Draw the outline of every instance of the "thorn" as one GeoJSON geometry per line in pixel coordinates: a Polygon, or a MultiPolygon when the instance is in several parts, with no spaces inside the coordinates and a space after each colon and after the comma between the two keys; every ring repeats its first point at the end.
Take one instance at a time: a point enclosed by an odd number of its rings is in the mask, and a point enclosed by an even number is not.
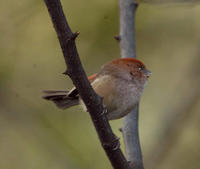
{"type": "Polygon", "coordinates": [[[119,128],[119,131],[123,133],[123,129],[121,128],[119,128]]]}
{"type": "Polygon", "coordinates": [[[136,9],[137,9],[139,5],[140,4],[136,2],[135,4],[134,2],[135,8],[136,9]]]}
{"type": "Polygon", "coordinates": [[[68,75],[69,77],[69,73],[67,69],[66,71],[61,74],[68,75]]]}
{"type": "Polygon", "coordinates": [[[75,32],[74,34],[73,32],[71,39],[74,40],[75,40],[80,33],[81,32],[75,32]]]}
{"type": "Polygon", "coordinates": [[[114,35],[115,40],[118,42],[120,42],[121,38],[120,35],[116,35],[115,37],[114,35]]]}
{"type": "Polygon", "coordinates": [[[135,9],[137,9],[139,5],[140,1],[139,3],[139,0],[136,0],[134,3],[135,9]]]}

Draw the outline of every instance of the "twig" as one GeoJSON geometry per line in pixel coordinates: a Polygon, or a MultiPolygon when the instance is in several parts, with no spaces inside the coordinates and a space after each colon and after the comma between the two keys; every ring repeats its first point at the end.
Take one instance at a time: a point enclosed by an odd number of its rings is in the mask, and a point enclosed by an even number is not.
{"type": "MultiPolygon", "coordinates": [[[[135,36],[135,15],[138,4],[133,0],[119,0],[120,10],[120,42],[121,56],[124,57],[136,57],[135,36]]],[[[142,154],[140,146],[138,130],[138,113],[139,115],[138,109],[139,105],[137,105],[135,109],[129,114],[126,116],[124,122],[122,130],[125,146],[126,151],[127,159],[130,163],[131,167],[135,168],[136,169],[143,169],[143,163],[142,154]]]]}
{"type": "Polygon", "coordinates": [[[106,111],[103,106],[101,97],[96,94],[92,88],[88,80],[85,72],[81,64],[80,60],[75,43],[75,39],[79,33],[72,33],[72,32],[68,24],[63,12],[60,0],[45,0],[46,5],[48,9],[50,15],[59,40],[67,67],[67,71],[65,71],[65,74],[69,75],[78,91],[87,108],[89,112],[103,147],[114,168],[117,169],[130,169],[129,165],[120,149],[120,145],[119,141],[112,131],[104,112],[106,111]]]}

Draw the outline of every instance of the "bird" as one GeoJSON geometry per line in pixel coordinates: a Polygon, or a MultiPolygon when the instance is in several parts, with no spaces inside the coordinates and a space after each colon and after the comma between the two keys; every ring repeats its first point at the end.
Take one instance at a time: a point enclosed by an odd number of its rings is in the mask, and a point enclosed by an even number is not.
{"type": "MultiPolygon", "coordinates": [[[[131,112],[140,100],[141,96],[146,85],[147,81],[151,74],[151,71],[147,69],[145,65],[139,60],[135,58],[118,58],[120,59],[115,59],[106,64],[102,66],[99,72],[88,77],[88,79],[96,93],[103,98],[103,105],[107,108],[106,115],[108,120],[112,120],[119,119],[131,112]]],[[[69,108],[76,105],[82,105],[85,107],[77,89],[74,86],[71,90],[57,91],[58,90],[53,91],[49,90],[44,91],[45,95],[42,97],[45,99],[54,102],[58,108],[65,109],[69,108]]]]}

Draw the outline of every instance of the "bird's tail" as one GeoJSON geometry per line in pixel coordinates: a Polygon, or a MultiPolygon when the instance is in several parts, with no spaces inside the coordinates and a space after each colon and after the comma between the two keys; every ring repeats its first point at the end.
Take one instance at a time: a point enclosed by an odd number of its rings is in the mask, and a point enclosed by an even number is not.
{"type": "Polygon", "coordinates": [[[49,91],[44,91],[45,94],[44,94],[43,98],[47,100],[53,101],[56,105],[57,107],[62,109],[66,109],[68,108],[79,104],[79,96],[77,95],[72,95],[71,92],[67,91],[55,91],[47,90],[49,91]]]}

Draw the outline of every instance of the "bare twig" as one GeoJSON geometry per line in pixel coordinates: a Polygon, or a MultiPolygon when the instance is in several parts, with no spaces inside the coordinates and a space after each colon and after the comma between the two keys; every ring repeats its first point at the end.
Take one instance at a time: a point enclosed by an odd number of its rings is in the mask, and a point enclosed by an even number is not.
{"type": "Polygon", "coordinates": [[[136,57],[135,32],[135,18],[136,10],[138,6],[138,4],[133,1],[135,0],[119,0],[120,12],[120,41],[121,57],[136,57]]]}
{"type": "Polygon", "coordinates": [[[55,29],[62,49],[65,61],[67,66],[67,70],[65,74],[69,75],[78,91],[86,106],[89,112],[94,124],[103,147],[114,168],[117,169],[131,169],[123,154],[120,149],[120,145],[119,141],[116,137],[112,131],[107,119],[105,115],[105,110],[102,104],[102,99],[95,93],[90,84],[84,71],[79,58],[75,43],[75,39],[79,33],[72,33],[72,32],[67,22],[63,12],[60,0],[45,0],[45,2],[52,20],[55,29]]]}
{"type": "MultiPolygon", "coordinates": [[[[135,36],[135,15],[138,4],[133,0],[119,0],[120,10],[120,42],[121,56],[124,57],[136,57],[135,36]]],[[[122,128],[126,152],[128,162],[129,160],[131,166],[136,169],[143,169],[143,163],[142,156],[139,139],[138,128],[138,109],[139,105],[137,105],[135,109],[129,114],[125,117],[124,123],[122,128]]]]}

